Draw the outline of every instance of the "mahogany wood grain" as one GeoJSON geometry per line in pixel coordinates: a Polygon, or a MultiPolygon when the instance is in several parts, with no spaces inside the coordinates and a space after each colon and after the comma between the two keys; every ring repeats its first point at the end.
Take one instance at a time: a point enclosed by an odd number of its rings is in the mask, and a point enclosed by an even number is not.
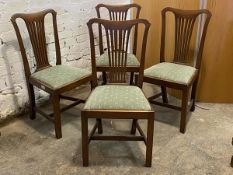
{"type": "MultiPolygon", "coordinates": [[[[93,109],[87,110],[83,109],[81,113],[82,127],[82,146],[83,166],[89,166],[89,144],[91,140],[106,140],[129,141],[143,141],[146,145],[146,159],[145,166],[151,167],[152,163],[153,134],[154,132],[154,111],[150,110],[149,111],[123,110],[118,109],[112,110],[101,109],[97,110],[93,109]],[[131,131],[131,135],[127,136],[111,136],[95,135],[97,128],[102,127],[101,120],[102,118],[109,119],[133,119],[134,123],[132,127],[139,130],[140,136],[135,136],[135,132],[131,131]],[[139,119],[144,119],[148,121],[147,134],[147,139],[141,129],[136,121],[139,119]],[[96,123],[88,136],[88,118],[94,118],[99,119],[96,123]]],[[[109,60],[110,83],[119,84],[126,83],[126,77],[127,67],[126,63],[128,58],[126,54],[128,49],[130,34],[135,26],[142,25],[144,26],[143,43],[142,41],[141,48],[142,52],[140,62],[140,67],[136,70],[139,74],[139,80],[137,86],[141,88],[143,79],[147,38],[150,25],[148,21],[143,19],[139,19],[123,21],[118,21],[104,20],[99,18],[95,18],[90,20],[87,24],[89,29],[90,39],[91,53],[92,67],[92,71],[95,77],[93,81],[93,88],[97,87],[97,76],[95,43],[94,36],[93,25],[96,24],[101,25],[101,29],[103,27],[106,32],[107,47],[109,60]]]]}
{"type": "MultiPolygon", "coordinates": [[[[206,35],[209,22],[211,17],[211,13],[207,10],[185,10],[167,7],[161,11],[162,17],[162,28],[161,39],[160,58],[160,62],[171,62],[175,64],[179,64],[192,66],[196,68],[196,72],[188,84],[183,84],[181,83],[168,81],[165,79],[144,76],[144,80],[145,82],[161,86],[162,95],[163,103],[158,102],[152,100],[158,96],[154,95],[149,98],[151,103],[181,111],[180,128],[180,132],[185,133],[186,129],[187,116],[188,110],[189,93],[191,90],[191,100],[192,102],[190,110],[195,111],[196,92],[201,64],[202,60],[202,56],[206,35]],[[167,14],[172,13],[175,19],[175,45],[173,59],[171,60],[167,60],[165,53],[166,32],[167,14]],[[190,58],[189,55],[191,37],[194,32],[194,25],[200,15],[203,19],[203,27],[201,33],[200,43],[197,47],[196,54],[190,58]],[[182,103],[181,108],[179,107],[168,104],[168,101],[166,88],[171,88],[182,91],[182,103]]],[[[175,70],[173,74],[176,74],[175,70]]]]}
{"type": "Polygon", "coordinates": [[[45,29],[45,18],[48,14],[52,14],[52,19],[54,34],[54,41],[56,53],[56,65],[61,65],[61,56],[59,40],[58,35],[56,12],[52,9],[48,9],[46,10],[34,13],[20,13],[14,14],[11,18],[12,23],[14,27],[18,41],[22,57],[24,68],[29,97],[30,107],[30,118],[35,120],[36,116],[36,111],[51,121],[55,124],[55,130],[56,138],[58,139],[62,137],[61,124],[61,112],[65,111],[79,104],[84,102],[84,100],[76,99],[62,95],[65,92],[73,89],[92,80],[92,76],[91,74],[76,81],[68,83],[59,88],[54,89],[31,77],[31,73],[25,47],[23,41],[20,30],[17,23],[17,19],[21,19],[25,22],[26,26],[32,46],[36,62],[36,71],[41,71],[39,70],[45,69],[51,66],[48,59],[46,42],[45,29]],[[53,114],[47,114],[36,107],[34,90],[33,85],[45,91],[51,95],[52,102],[53,106],[53,114]],[[67,100],[75,101],[75,102],[65,107],[60,109],[60,99],[64,98],[67,100]]]}
{"type": "MultiPolygon", "coordinates": [[[[129,17],[131,10],[134,10],[135,14],[134,20],[135,19],[139,19],[141,8],[138,4],[132,3],[134,4],[119,5],[115,5],[99,4],[96,6],[97,16],[97,17],[101,19],[101,10],[104,9],[108,11],[109,16],[109,20],[116,21],[125,21],[130,18],[129,17]]],[[[131,38],[133,42],[132,46],[132,51],[129,52],[132,52],[135,56],[137,51],[138,35],[138,26],[135,26],[135,29],[133,33],[130,37],[131,38]]],[[[103,31],[101,25],[98,25],[99,35],[99,50],[100,54],[104,54],[103,31]]],[[[108,70],[108,65],[106,66],[97,66],[97,71],[102,71],[103,80],[103,84],[106,84],[107,82],[107,73],[109,69],[108,70]]],[[[138,67],[136,66],[129,66],[126,71],[131,73],[130,78],[130,83],[132,86],[133,82],[134,73],[133,69],[138,67]]]]}

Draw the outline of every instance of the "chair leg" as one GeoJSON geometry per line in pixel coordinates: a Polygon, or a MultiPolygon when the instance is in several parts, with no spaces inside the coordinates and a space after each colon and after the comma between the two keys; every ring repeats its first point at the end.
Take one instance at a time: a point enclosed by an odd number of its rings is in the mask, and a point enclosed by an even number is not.
{"type": "Polygon", "coordinates": [[[233,169],[233,157],[232,155],[231,162],[231,166],[233,169]]]}
{"type": "Polygon", "coordinates": [[[131,134],[134,135],[136,134],[136,127],[137,119],[133,119],[131,130],[131,134]]]}
{"type": "Polygon", "coordinates": [[[102,134],[103,132],[102,121],[103,120],[99,118],[95,120],[98,122],[98,134],[102,134]]]}
{"type": "Polygon", "coordinates": [[[107,83],[107,76],[106,72],[102,72],[102,75],[103,81],[102,85],[106,85],[107,83]]]}
{"type": "Polygon", "coordinates": [[[35,101],[35,97],[33,85],[29,83],[28,88],[29,97],[30,105],[30,111],[28,112],[30,112],[29,116],[30,114],[30,119],[32,120],[36,118],[36,113],[35,109],[36,105],[35,101]]]}
{"type": "Polygon", "coordinates": [[[135,80],[134,81],[135,83],[133,84],[138,85],[138,81],[139,77],[137,73],[135,76],[135,80]]]}
{"type": "Polygon", "coordinates": [[[54,115],[55,129],[55,134],[57,139],[58,139],[62,138],[61,123],[60,105],[60,99],[59,94],[53,94],[52,98],[53,106],[54,115]]]}
{"type": "Polygon", "coordinates": [[[193,85],[191,95],[191,100],[193,100],[192,105],[190,109],[191,112],[195,111],[196,96],[197,84],[198,83],[197,80],[196,80],[193,85]]]}
{"type": "Polygon", "coordinates": [[[166,88],[165,86],[161,86],[161,90],[162,94],[163,103],[168,103],[168,100],[166,88]]]}
{"type": "Polygon", "coordinates": [[[90,82],[91,88],[91,92],[95,87],[94,81],[92,81],[90,82]]]}
{"type": "Polygon", "coordinates": [[[131,72],[130,75],[130,85],[133,85],[134,76],[134,72],[131,72]]]}
{"type": "Polygon", "coordinates": [[[180,131],[181,133],[185,133],[186,129],[186,122],[187,114],[188,110],[187,112],[188,104],[188,91],[189,93],[188,89],[184,89],[186,90],[183,90],[182,95],[182,109],[181,114],[180,127],[180,131]]]}
{"type": "Polygon", "coordinates": [[[88,141],[88,118],[84,115],[82,113],[81,117],[82,127],[82,149],[83,165],[85,167],[87,167],[89,163],[88,158],[89,160],[88,141]]]}
{"type": "MultiPolygon", "coordinates": [[[[232,155],[231,162],[231,167],[233,167],[233,157],[232,155]]],[[[233,137],[232,139],[232,146],[233,144],[233,137]]]]}
{"type": "Polygon", "coordinates": [[[145,166],[147,167],[151,167],[152,163],[152,156],[153,142],[154,126],[154,114],[153,114],[149,116],[147,124],[147,138],[146,153],[146,162],[145,166]]]}

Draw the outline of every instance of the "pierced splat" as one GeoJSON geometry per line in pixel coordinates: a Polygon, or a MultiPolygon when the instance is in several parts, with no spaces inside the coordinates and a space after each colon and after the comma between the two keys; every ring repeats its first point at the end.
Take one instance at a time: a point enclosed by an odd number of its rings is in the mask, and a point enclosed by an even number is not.
{"type": "Polygon", "coordinates": [[[177,15],[175,15],[175,47],[174,58],[174,62],[182,62],[187,63],[187,58],[189,50],[190,43],[193,32],[194,26],[196,19],[197,15],[193,16],[184,17],[177,15]]]}
{"type": "Polygon", "coordinates": [[[47,54],[46,43],[45,31],[44,24],[44,18],[40,18],[42,19],[35,19],[32,21],[25,21],[30,38],[30,39],[33,49],[37,65],[37,69],[41,69],[41,68],[49,66],[48,58],[47,54]]]}
{"type": "Polygon", "coordinates": [[[122,9],[124,10],[120,9],[116,9],[116,10],[109,11],[109,14],[110,20],[117,21],[123,21],[127,19],[128,10],[130,9],[122,9]]]}
{"type": "Polygon", "coordinates": [[[96,6],[96,9],[98,18],[101,18],[100,11],[101,7],[102,8],[108,9],[107,10],[109,14],[109,19],[111,20],[118,21],[122,21],[127,20],[128,11],[131,9],[135,8],[136,10],[136,17],[138,20],[139,16],[139,15],[141,8],[140,6],[136,4],[120,5],[112,5],[100,4],[96,6]]]}
{"type": "MultiPolygon", "coordinates": [[[[136,14],[135,19],[138,19],[139,17],[140,12],[141,8],[140,6],[136,4],[120,5],[110,5],[100,4],[96,6],[96,9],[98,18],[101,18],[100,11],[101,8],[103,8],[107,9],[109,15],[109,19],[113,21],[123,21],[127,20],[128,15],[130,10],[132,9],[136,9],[136,14]]],[[[99,40],[100,54],[102,54],[104,53],[103,44],[102,29],[100,25],[99,26],[99,40]]],[[[135,26],[134,36],[134,40],[133,53],[136,55],[137,42],[138,28],[139,27],[135,26]]]]}
{"type": "Polygon", "coordinates": [[[109,74],[109,82],[112,83],[126,83],[126,74],[127,56],[129,40],[131,29],[125,29],[121,30],[113,29],[105,27],[106,35],[108,50],[109,65],[110,69],[109,74]]]}
{"type": "Polygon", "coordinates": [[[36,71],[40,70],[49,66],[50,66],[48,59],[46,43],[45,29],[44,22],[45,16],[48,14],[52,14],[52,15],[54,34],[56,53],[56,64],[61,64],[61,60],[60,47],[59,43],[57,26],[56,17],[56,13],[53,9],[49,9],[40,12],[27,14],[22,13],[16,14],[13,15],[11,19],[13,25],[16,32],[16,33],[19,43],[23,60],[25,72],[26,77],[29,78],[30,74],[31,74],[30,69],[28,62],[27,57],[22,38],[19,28],[16,21],[18,18],[23,19],[24,23],[25,22],[32,46],[37,66],[36,71]]]}
{"type": "MultiPolygon", "coordinates": [[[[140,79],[139,86],[143,85],[142,84],[142,78],[144,69],[145,57],[146,44],[147,40],[148,32],[150,25],[148,21],[143,19],[139,19],[124,21],[112,21],[100,19],[94,18],[96,19],[91,19],[88,23],[89,32],[90,36],[91,51],[92,65],[93,73],[97,74],[96,73],[95,43],[94,39],[93,24],[101,25],[104,29],[106,33],[106,37],[107,49],[109,61],[109,83],[126,83],[127,60],[128,49],[130,36],[132,33],[132,31],[137,25],[142,24],[144,27],[142,47],[142,52],[140,62],[140,67],[138,71],[140,75],[140,79]]],[[[97,81],[95,84],[97,85],[97,81]]]]}
{"type": "Polygon", "coordinates": [[[195,63],[194,67],[199,68],[200,66],[201,60],[204,42],[205,37],[207,28],[211,14],[208,10],[185,10],[175,9],[170,7],[166,7],[162,12],[162,33],[161,42],[160,59],[161,63],[165,61],[164,55],[165,57],[165,43],[166,15],[169,11],[170,12],[174,15],[175,19],[175,43],[174,58],[173,62],[187,64],[191,63],[189,62],[195,63]],[[190,44],[192,37],[194,33],[194,27],[197,22],[197,18],[203,16],[201,15],[206,15],[207,17],[205,21],[204,28],[202,29],[201,40],[199,45],[197,49],[197,58],[193,57],[191,61],[189,57],[190,45],[190,44]]]}

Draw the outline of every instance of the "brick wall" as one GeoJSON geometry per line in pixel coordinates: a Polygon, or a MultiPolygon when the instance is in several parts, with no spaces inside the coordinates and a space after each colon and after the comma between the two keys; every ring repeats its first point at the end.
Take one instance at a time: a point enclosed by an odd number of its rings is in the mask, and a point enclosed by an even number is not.
{"type": "MultiPolygon", "coordinates": [[[[22,61],[18,45],[18,42],[10,20],[12,14],[20,12],[34,12],[48,8],[52,8],[58,12],[57,18],[58,22],[59,37],[60,41],[62,58],[62,63],[74,66],[87,68],[90,67],[90,59],[89,38],[86,23],[89,19],[96,16],[96,13],[94,7],[99,3],[115,4],[118,3],[129,3],[131,0],[54,0],[0,0],[0,121],[10,116],[18,114],[24,110],[28,103],[28,98],[23,69],[22,61]]],[[[50,62],[54,65],[55,59],[55,50],[53,40],[51,17],[47,16],[45,21],[46,25],[46,38],[48,45],[48,54],[50,62]]],[[[24,32],[25,30],[23,23],[19,21],[20,28],[23,32],[24,43],[26,47],[31,69],[35,69],[35,62],[34,62],[32,49],[29,40],[27,32],[24,32]]],[[[36,96],[37,102],[45,97],[45,93],[36,89],[36,96]]]]}

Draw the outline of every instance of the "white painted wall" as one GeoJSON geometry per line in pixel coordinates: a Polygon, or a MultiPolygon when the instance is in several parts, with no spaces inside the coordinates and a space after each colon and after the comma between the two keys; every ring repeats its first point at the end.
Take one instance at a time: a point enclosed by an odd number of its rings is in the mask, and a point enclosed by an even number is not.
{"type": "MultiPolygon", "coordinates": [[[[62,58],[62,63],[74,66],[87,68],[90,67],[90,59],[89,38],[86,24],[89,19],[96,16],[96,13],[94,7],[99,3],[115,4],[130,3],[130,0],[55,0],[0,0],[0,120],[1,120],[9,116],[18,114],[24,110],[28,103],[28,96],[25,81],[23,67],[17,39],[12,25],[10,21],[11,14],[22,12],[32,12],[39,11],[44,9],[51,8],[58,12],[57,20],[58,20],[59,37],[60,41],[62,58]]],[[[51,18],[49,16],[46,20],[46,35],[48,44],[49,58],[53,64],[55,61],[55,51],[53,43],[53,38],[51,18]]],[[[35,68],[33,58],[33,54],[27,33],[25,32],[23,36],[32,70],[35,68]]],[[[36,95],[37,101],[44,98],[45,94],[41,91],[36,90],[36,95]]],[[[23,31],[23,23],[20,23],[22,28],[23,31]]]]}

